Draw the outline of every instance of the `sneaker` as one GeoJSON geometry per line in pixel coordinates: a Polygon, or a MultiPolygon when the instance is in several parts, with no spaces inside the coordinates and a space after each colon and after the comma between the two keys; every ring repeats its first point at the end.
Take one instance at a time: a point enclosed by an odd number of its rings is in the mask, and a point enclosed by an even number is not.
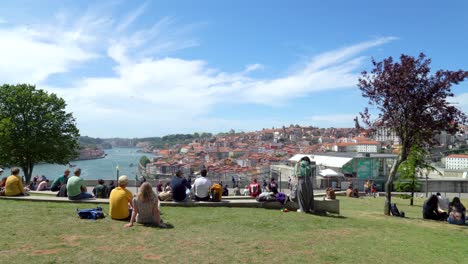
{"type": "Polygon", "coordinates": [[[297,212],[300,213],[304,213],[304,211],[300,209],[297,209],[297,212]]]}

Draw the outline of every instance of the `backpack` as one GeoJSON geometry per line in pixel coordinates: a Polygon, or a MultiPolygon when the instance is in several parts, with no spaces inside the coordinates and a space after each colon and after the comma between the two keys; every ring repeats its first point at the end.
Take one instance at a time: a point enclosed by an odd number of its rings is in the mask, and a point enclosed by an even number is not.
{"type": "Polygon", "coordinates": [[[222,187],[218,184],[214,184],[211,188],[210,192],[211,196],[211,200],[214,202],[219,202],[221,201],[222,191],[222,187]]]}
{"type": "Polygon", "coordinates": [[[286,195],[284,193],[280,192],[279,191],[276,195],[276,201],[281,202],[279,203],[284,204],[286,201],[286,195]]]}
{"type": "Polygon", "coordinates": [[[98,207],[90,209],[80,209],[82,210],[77,209],[77,213],[78,215],[81,219],[85,219],[94,220],[104,218],[105,216],[100,206],[98,206],[98,207]]]}
{"type": "Polygon", "coordinates": [[[405,213],[403,212],[399,212],[399,211],[395,203],[391,203],[390,206],[390,211],[393,216],[400,217],[405,217],[405,213]]]}

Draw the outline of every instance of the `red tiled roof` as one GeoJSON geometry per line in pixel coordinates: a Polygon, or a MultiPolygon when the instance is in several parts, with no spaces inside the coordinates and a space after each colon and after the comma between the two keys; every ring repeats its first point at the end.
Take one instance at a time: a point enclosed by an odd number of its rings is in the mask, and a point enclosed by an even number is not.
{"type": "Polygon", "coordinates": [[[448,158],[467,158],[468,160],[468,154],[452,154],[448,156],[446,157],[448,158]]]}

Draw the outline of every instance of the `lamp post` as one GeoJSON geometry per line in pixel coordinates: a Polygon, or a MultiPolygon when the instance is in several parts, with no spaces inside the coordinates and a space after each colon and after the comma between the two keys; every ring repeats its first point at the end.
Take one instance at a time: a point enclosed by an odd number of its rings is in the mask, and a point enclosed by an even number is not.
{"type": "Polygon", "coordinates": [[[118,165],[116,167],[116,178],[118,184],[119,173],[120,169],[118,165]]]}

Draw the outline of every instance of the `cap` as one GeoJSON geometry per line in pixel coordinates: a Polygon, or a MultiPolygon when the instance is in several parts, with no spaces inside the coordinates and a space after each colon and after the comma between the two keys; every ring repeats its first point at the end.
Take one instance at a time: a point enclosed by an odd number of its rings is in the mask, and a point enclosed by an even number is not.
{"type": "Polygon", "coordinates": [[[128,183],[128,177],[125,175],[123,175],[119,177],[118,182],[119,185],[124,185],[128,183]]]}

